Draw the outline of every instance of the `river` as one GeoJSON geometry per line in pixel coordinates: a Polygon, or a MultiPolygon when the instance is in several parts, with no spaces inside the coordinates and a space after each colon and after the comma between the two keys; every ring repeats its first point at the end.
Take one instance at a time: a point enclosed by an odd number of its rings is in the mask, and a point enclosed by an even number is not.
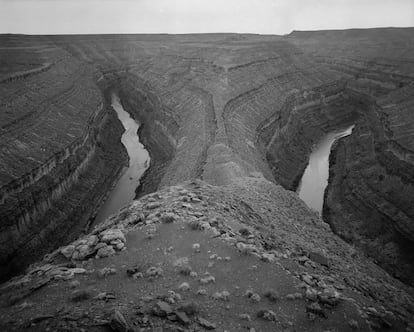
{"type": "Polygon", "coordinates": [[[328,183],[329,173],[329,157],[332,145],[335,141],[352,133],[354,126],[351,126],[347,128],[339,131],[329,133],[313,147],[309,160],[308,166],[306,168],[297,190],[300,198],[311,208],[321,214],[324,200],[324,192],[328,183]]]}
{"type": "Polygon", "coordinates": [[[122,175],[100,209],[93,223],[95,225],[101,222],[124,206],[131,202],[135,197],[135,190],[140,184],[140,179],[149,166],[150,162],[150,158],[148,152],[142,144],[140,143],[138,134],[139,124],[134,119],[130,117],[129,113],[124,110],[117,95],[113,93],[112,98],[112,106],[116,112],[119,119],[122,123],[125,129],[125,131],[121,137],[121,141],[125,147],[129,157],[129,165],[122,170],[122,175]]]}

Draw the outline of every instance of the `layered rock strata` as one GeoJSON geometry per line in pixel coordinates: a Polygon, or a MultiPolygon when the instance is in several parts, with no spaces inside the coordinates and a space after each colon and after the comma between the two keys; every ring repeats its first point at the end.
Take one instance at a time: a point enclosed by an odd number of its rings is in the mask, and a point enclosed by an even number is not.
{"type": "Polygon", "coordinates": [[[325,197],[324,218],[340,236],[360,246],[392,274],[412,285],[414,232],[413,195],[413,122],[411,118],[413,89],[414,69],[410,59],[414,53],[413,48],[403,46],[413,42],[413,37],[409,33],[412,29],[376,29],[364,32],[358,30],[338,32],[319,32],[311,35],[299,32],[291,34],[291,39],[297,46],[313,55],[316,61],[323,64],[346,79],[350,98],[358,102],[357,106],[360,118],[351,136],[336,144],[330,161],[331,166],[329,183],[325,197]],[[367,47],[353,48],[352,45],[364,38],[363,44],[367,47]],[[341,43],[336,39],[341,35],[341,43]]]}
{"type": "MultiPolygon", "coordinates": [[[[324,217],[340,235],[362,246],[392,273],[398,266],[405,271],[411,271],[404,256],[405,249],[392,250],[393,264],[388,266],[379,247],[388,243],[408,243],[405,248],[411,249],[413,220],[410,201],[412,186],[412,141],[413,127],[411,110],[414,69],[411,59],[413,54],[412,29],[375,29],[365,31],[295,32],[287,36],[270,36],[221,34],[173,36],[163,35],[8,37],[8,52],[23,57],[36,49],[32,62],[23,65],[7,61],[9,70],[2,72],[2,115],[6,121],[1,131],[3,148],[0,178],[3,184],[12,181],[26,184],[25,175],[37,169],[49,170],[51,157],[59,153],[65,158],[64,148],[75,142],[82,142],[78,150],[83,155],[74,162],[80,173],[82,161],[89,160],[89,165],[97,165],[91,155],[97,155],[98,147],[105,151],[114,144],[98,144],[99,138],[117,139],[109,130],[102,130],[103,114],[107,114],[103,96],[106,88],[115,87],[126,110],[141,122],[141,138],[151,155],[152,164],[144,179],[138,195],[194,178],[201,178],[213,185],[226,185],[248,175],[260,176],[294,190],[305,167],[312,146],[324,133],[355,123],[355,134],[338,145],[334,155],[331,183],[342,188],[338,193],[329,185],[324,217]],[[45,144],[34,150],[28,142],[46,140],[45,144]],[[393,240],[382,238],[380,230],[390,230],[393,240]],[[18,135],[18,128],[25,128],[24,134],[18,135]],[[93,113],[97,118],[88,122],[93,113]],[[365,220],[373,227],[366,227],[365,220]]],[[[107,156],[104,168],[115,172],[122,158],[107,156]]],[[[103,189],[113,180],[114,176],[107,176],[103,189]]],[[[409,272],[398,275],[408,282],[409,272]]],[[[59,199],[63,206],[70,208],[66,201],[59,199]]],[[[71,172],[62,173],[69,179],[71,172]]],[[[54,223],[52,217],[44,223],[54,223]]],[[[108,117],[105,125],[113,122],[108,117]]]]}
{"type": "MultiPolygon", "coordinates": [[[[2,124],[1,128],[0,207],[0,245],[1,279],[22,270],[26,265],[52,249],[58,244],[78,236],[93,214],[95,209],[122,167],[125,156],[118,138],[122,132],[121,126],[92,79],[95,73],[48,42],[50,47],[44,56],[55,60],[53,66],[48,64],[21,74],[14,74],[13,79],[1,80],[1,92],[2,124]]],[[[41,49],[41,45],[37,45],[36,50],[41,49]]],[[[25,58],[31,55],[28,51],[25,58]]]]}

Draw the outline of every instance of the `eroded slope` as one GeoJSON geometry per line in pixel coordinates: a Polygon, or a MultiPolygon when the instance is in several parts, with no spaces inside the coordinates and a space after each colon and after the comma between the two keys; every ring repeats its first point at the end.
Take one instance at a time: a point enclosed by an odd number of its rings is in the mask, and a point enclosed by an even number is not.
{"type": "Polygon", "coordinates": [[[253,328],[257,331],[281,330],[296,331],[317,331],[332,329],[337,331],[370,330],[402,330],[412,327],[413,299],[412,290],[390,277],[381,269],[331,232],[317,215],[312,213],[293,193],[287,194],[284,189],[262,178],[240,178],[230,186],[215,187],[199,181],[166,188],[134,202],[86,236],[68,246],[60,248],[31,269],[24,277],[17,278],[2,286],[0,325],[5,330],[86,330],[94,331],[115,330],[165,329],[175,331],[212,330],[243,330],[253,328]]]}

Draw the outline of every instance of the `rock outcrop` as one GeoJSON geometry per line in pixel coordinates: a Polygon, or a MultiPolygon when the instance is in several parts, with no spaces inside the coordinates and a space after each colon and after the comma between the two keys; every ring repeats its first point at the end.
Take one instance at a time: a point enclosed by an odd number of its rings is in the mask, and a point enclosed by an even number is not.
{"type": "Polygon", "coordinates": [[[0,328],[6,331],[81,330],[112,331],[150,329],[181,331],[204,330],[252,330],[258,331],[281,330],[312,331],[331,330],[343,331],[362,330],[410,330],[413,326],[414,293],[411,288],[395,280],[370,260],[334,234],[318,215],[314,214],[292,193],[262,178],[241,178],[227,186],[211,186],[201,181],[186,182],[143,197],[126,207],[82,238],[51,253],[41,262],[30,267],[27,274],[0,286],[0,328]]]}

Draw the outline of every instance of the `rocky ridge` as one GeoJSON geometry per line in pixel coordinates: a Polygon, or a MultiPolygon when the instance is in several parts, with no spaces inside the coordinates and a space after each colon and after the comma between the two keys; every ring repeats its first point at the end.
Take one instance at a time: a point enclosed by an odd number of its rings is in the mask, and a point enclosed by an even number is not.
{"type": "Polygon", "coordinates": [[[229,186],[215,187],[198,180],[167,188],[135,201],[94,229],[91,233],[68,245],[60,248],[29,269],[27,274],[2,285],[0,322],[3,330],[54,330],[127,331],[163,330],[180,331],[213,330],[240,330],[261,331],[274,330],[298,331],[409,330],[413,328],[413,294],[411,289],[397,282],[367,258],[333,234],[321,219],[296,198],[295,194],[286,195],[284,189],[262,178],[241,178],[229,186]]]}

